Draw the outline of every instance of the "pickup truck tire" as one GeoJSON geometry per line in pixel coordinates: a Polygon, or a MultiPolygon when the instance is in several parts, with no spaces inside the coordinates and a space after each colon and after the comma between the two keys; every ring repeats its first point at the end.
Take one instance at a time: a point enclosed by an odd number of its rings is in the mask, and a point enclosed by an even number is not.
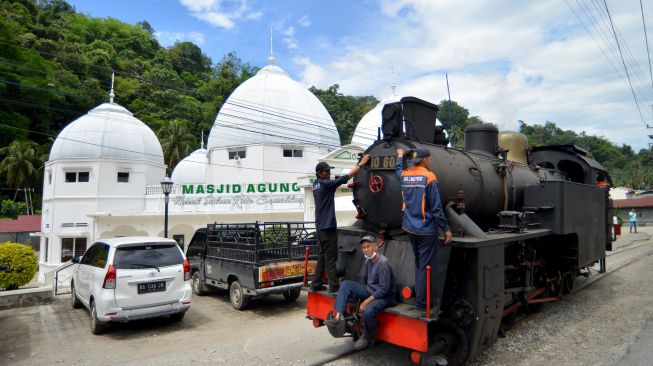
{"type": "Polygon", "coordinates": [[[284,292],[283,293],[284,298],[290,303],[291,303],[296,301],[300,295],[301,291],[301,289],[291,289],[293,290],[288,290],[284,292]]]}
{"type": "Polygon", "coordinates": [[[203,282],[199,274],[199,271],[197,271],[193,273],[192,278],[192,291],[194,295],[202,296],[206,294],[208,292],[208,288],[207,287],[203,282]]]}
{"type": "Polygon", "coordinates": [[[238,280],[234,280],[231,284],[229,289],[230,301],[233,307],[237,310],[244,310],[248,307],[249,303],[249,297],[245,295],[241,284],[238,280]]]}

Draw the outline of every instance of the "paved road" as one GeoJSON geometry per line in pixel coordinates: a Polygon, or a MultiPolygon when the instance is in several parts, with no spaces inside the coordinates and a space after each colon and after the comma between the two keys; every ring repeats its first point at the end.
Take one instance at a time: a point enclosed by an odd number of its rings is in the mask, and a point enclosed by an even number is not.
{"type": "Polygon", "coordinates": [[[271,296],[254,303],[252,309],[242,312],[234,310],[229,303],[225,291],[214,295],[193,298],[194,304],[182,322],[176,323],[166,319],[149,320],[116,325],[106,335],[94,336],[90,334],[88,310],[82,309],[71,309],[67,301],[44,306],[8,310],[0,312],[0,365],[44,365],[61,364],[84,365],[176,365],[180,364],[207,365],[223,364],[236,365],[294,365],[311,363],[343,351],[351,346],[351,341],[346,339],[333,339],[324,328],[316,330],[304,316],[306,296],[302,295],[295,304],[289,304],[280,296],[271,296]]]}

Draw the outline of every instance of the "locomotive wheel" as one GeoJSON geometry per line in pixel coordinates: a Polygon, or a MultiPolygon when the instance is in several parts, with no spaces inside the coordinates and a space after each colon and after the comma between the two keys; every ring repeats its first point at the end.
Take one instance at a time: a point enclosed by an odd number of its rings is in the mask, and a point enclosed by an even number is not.
{"type": "Polygon", "coordinates": [[[575,272],[566,273],[563,275],[561,283],[561,293],[564,294],[568,294],[572,292],[573,293],[576,276],[576,272],[574,271],[575,272]]]}
{"type": "Polygon", "coordinates": [[[469,347],[467,338],[463,330],[456,323],[446,318],[439,321],[435,324],[434,334],[430,339],[429,350],[421,359],[421,365],[441,365],[438,361],[444,353],[447,362],[446,364],[452,366],[458,366],[463,364],[467,359],[469,352],[469,347]],[[443,343],[447,345],[443,353],[438,346],[443,343]]]}

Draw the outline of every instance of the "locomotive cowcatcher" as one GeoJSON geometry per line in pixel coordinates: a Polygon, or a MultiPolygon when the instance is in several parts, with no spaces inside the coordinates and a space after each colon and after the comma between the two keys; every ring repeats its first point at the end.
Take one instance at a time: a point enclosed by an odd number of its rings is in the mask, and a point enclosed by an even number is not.
{"type": "MultiPolygon", "coordinates": [[[[515,132],[499,132],[493,124],[470,125],[465,129],[464,150],[451,148],[442,127],[436,126],[437,105],[412,97],[405,97],[399,102],[384,105],[382,113],[383,119],[378,139],[364,151],[370,155],[370,161],[355,177],[351,186],[358,219],[352,226],[338,228],[338,272],[345,279],[359,280],[365,261],[358,244],[363,235],[374,234],[382,241],[381,251],[391,263],[400,295],[397,305],[379,314],[376,339],[410,349],[413,363],[427,365],[461,365],[493,344],[502,330],[520,313],[536,311],[543,303],[557,300],[571,291],[577,276],[589,274],[584,269],[598,263],[605,269],[605,250],[612,250],[608,219],[611,207],[605,182],[611,184],[608,172],[583,149],[572,144],[529,148],[525,136],[515,132]],[[437,175],[440,196],[454,239],[451,245],[440,247],[427,275],[427,312],[414,310],[414,256],[408,237],[402,229],[402,198],[400,184],[395,172],[397,147],[407,151],[419,147],[427,148],[432,156],[430,170],[437,175]]],[[[307,316],[317,328],[331,316],[336,294],[309,291],[307,305],[307,316]]],[[[362,330],[354,303],[342,327],[326,327],[335,338],[350,335],[356,340],[362,330]]]]}

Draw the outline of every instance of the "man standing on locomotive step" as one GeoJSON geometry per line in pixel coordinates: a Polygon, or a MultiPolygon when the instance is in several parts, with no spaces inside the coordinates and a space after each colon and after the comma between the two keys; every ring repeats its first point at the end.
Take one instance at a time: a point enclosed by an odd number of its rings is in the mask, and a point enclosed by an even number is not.
{"type": "Polygon", "coordinates": [[[317,178],[313,184],[313,195],[315,203],[315,213],[316,227],[318,238],[318,259],[316,271],[313,279],[311,283],[311,290],[318,291],[322,289],[322,273],[326,269],[328,280],[329,292],[337,292],[339,287],[339,282],[336,271],[336,264],[338,253],[336,228],[337,224],[335,213],[334,199],[336,190],[359,172],[362,166],[366,164],[369,159],[369,155],[364,155],[354,169],[353,169],[346,175],[341,176],[334,180],[330,180],[330,172],[331,168],[327,163],[323,162],[318,163],[315,169],[317,178]]]}
{"type": "Polygon", "coordinates": [[[376,333],[377,325],[376,315],[382,310],[395,304],[395,282],[391,266],[387,258],[378,252],[378,243],[372,235],[366,235],[360,239],[361,251],[366,260],[361,282],[347,280],[343,282],[336,298],[335,307],[336,313],[334,317],[325,321],[328,326],[336,327],[341,320],[346,310],[347,305],[350,300],[361,300],[358,310],[362,313],[364,330],[363,334],[354,344],[354,349],[364,349],[373,340],[376,333]]]}
{"type": "Polygon", "coordinates": [[[452,240],[452,235],[445,216],[439,194],[436,175],[429,170],[431,158],[430,153],[426,148],[416,148],[418,149],[409,151],[408,162],[410,166],[404,170],[404,153],[403,149],[397,149],[396,173],[400,181],[403,199],[403,220],[402,227],[408,234],[412,246],[415,259],[415,290],[416,294],[415,307],[420,311],[426,308],[426,269],[427,265],[433,266],[440,241],[438,237],[438,228],[444,232],[444,245],[449,245],[452,240]]]}

